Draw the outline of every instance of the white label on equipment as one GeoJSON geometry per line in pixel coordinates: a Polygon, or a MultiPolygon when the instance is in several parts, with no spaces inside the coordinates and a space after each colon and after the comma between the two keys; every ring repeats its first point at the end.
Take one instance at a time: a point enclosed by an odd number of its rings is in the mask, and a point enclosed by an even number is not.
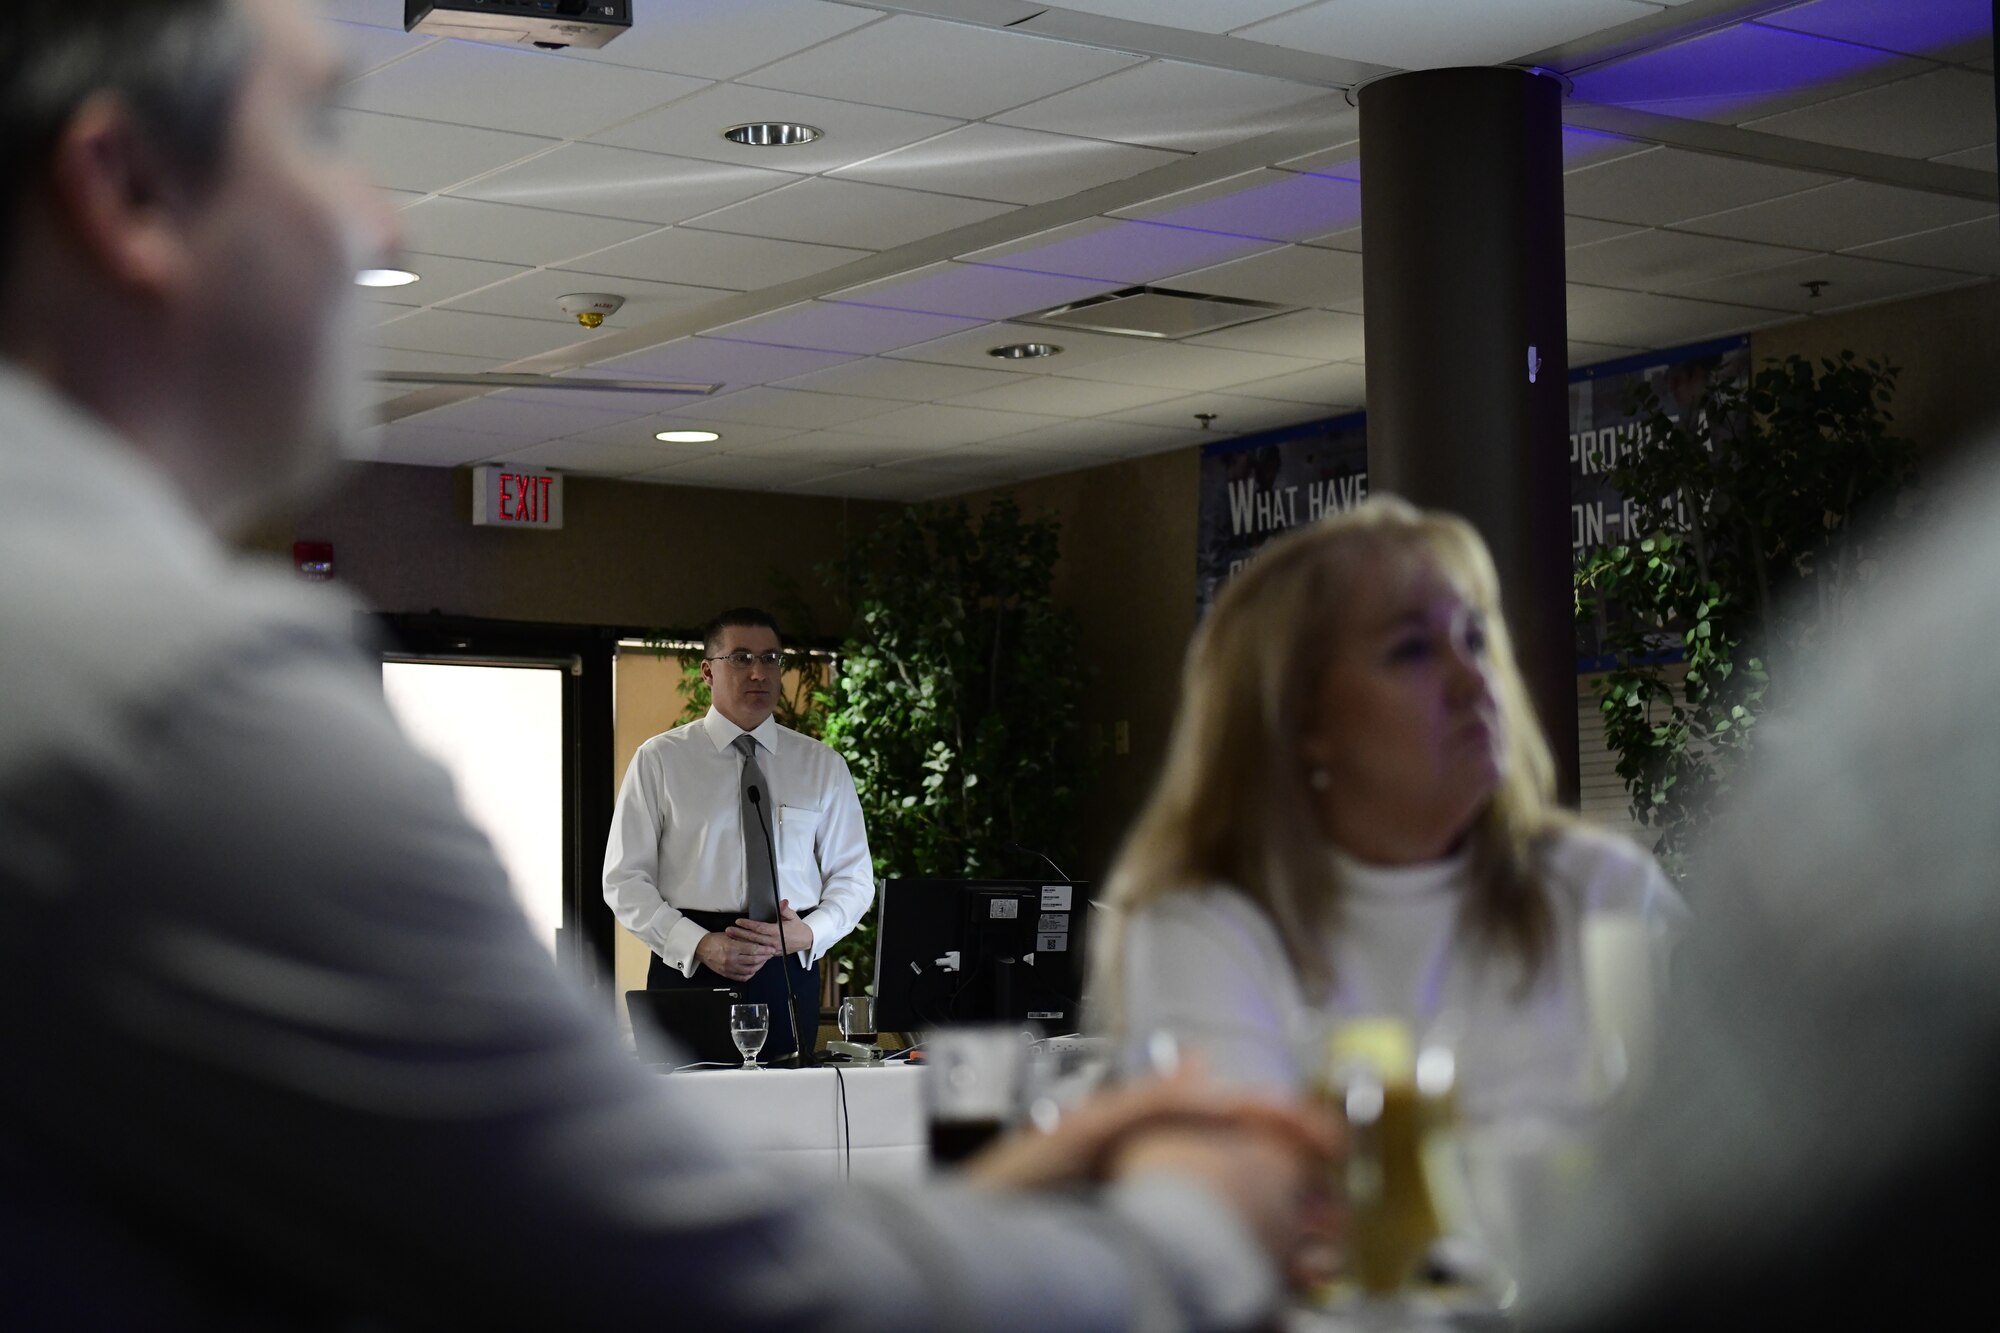
{"type": "Polygon", "coordinates": [[[1070,911],[1072,904],[1072,885],[1067,885],[1043,886],[1041,893],[1041,911],[1070,911]]]}
{"type": "Polygon", "coordinates": [[[1068,933],[1060,934],[1038,935],[1036,947],[1038,952],[1066,952],[1068,948],[1068,933]]]}
{"type": "Polygon", "coordinates": [[[1039,918],[1037,928],[1039,934],[1067,933],[1070,928],[1068,913],[1043,913],[1039,918]]]}
{"type": "Polygon", "coordinates": [[[1017,919],[1019,914],[1019,903],[1017,899],[1007,898],[990,900],[989,919],[1008,918],[1017,919]]]}

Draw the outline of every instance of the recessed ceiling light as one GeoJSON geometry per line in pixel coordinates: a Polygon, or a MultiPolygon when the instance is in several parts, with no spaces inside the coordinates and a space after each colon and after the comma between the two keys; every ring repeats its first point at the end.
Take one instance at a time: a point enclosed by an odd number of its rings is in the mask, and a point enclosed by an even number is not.
{"type": "Polygon", "coordinates": [[[703,443],[717,441],[720,437],[717,432],[702,430],[670,430],[657,433],[655,437],[659,441],[671,443],[703,443]]]}
{"type": "Polygon", "coordinates": [[[366,287],[399,287],[419,282],[419,275],[411,271],[399,269],[364,269],[357,272],[355,280],[357,284],[366,287]]]}
{"type": "Polygon", "coordinates": [[[757,147],[782,147],[802,145],[823,138],[823,132],[819,128],[803,124],[782,122],[756,122],[732,126],[722,132],[722,137],[738,144],[757,147]]]}
{"type": "Polygon", "coordinates": [[[1005,359],[1030,359],[1047,357],[1061,353],[1064,349],[1059,345],[1036,342],[1027,342],[1006,345],[989,349],[988,356],[1005,359]]]}

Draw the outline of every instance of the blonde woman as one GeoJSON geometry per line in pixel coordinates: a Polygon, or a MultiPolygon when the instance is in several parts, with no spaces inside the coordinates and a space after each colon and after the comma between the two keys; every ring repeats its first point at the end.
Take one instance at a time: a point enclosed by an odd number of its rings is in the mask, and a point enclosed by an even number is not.
{"type": "Polygon", "coordinates": [[[1192,644],[1165,771],[1116,864],[1108,890],[1115,910],[1096,989],[1127,1052],[1165,1031],[1228,1081],[1295,1090],[1314,1078],[1319,1034],[1346,1017],[1397,1016],[1417,1035],[1437,1034],[1457,1051],[1461,1105],[1471,1117],[1572,1109],[1585,1097],[1591,1045],[1583,972],[1583,920],[1592,913],[1620,913],[1664,933],[1685,910],[1650,856],[1625,840],[1588,829],[1552,806],[1553,766],[1510,649],[1492,561],[1477,533],[1461,519],[1382,497],[1278,541],[1226,587],[1192,644]]]}

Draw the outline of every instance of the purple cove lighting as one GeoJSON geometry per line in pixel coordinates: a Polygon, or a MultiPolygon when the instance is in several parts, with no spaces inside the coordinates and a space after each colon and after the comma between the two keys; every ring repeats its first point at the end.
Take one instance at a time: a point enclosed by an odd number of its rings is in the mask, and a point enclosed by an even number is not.
{"type": "Polygon", "coordinates": [[[1752,24],[1741,24],[1583,73],[1573,80],[1575,99],[1685,118],[1731,121],[1745,120],[1768,104],[1802,91],[1829,84],[1905,58],[1878,49],[1752,24]]]}
{"type": "Polygon", "coordinates": [[[1123,283],[1141,283],[1278,247],[1276,243],[1258,238],[1136,221],[1120,221],[1101,229],[1020,252],[972,262],[983,266],[1012,269],[1062,276],[1088,277],[1123,283]]]}
{"type": "Polygon", "coordinates": [[[1318,175],[1300,174],[1180,207],[1144,220],[1153,224],[1269,240],[1295,242],[1360,225],[1361,218],[1360,187],[1357,182],[1318,175]]]}
{"type": "Polygon", "coordinates": [[[1083,299],[1116,289],[1118,282],[955,263],[943,270],[907,281],[837,294],[830,299],[838,304],[990,320],[1003,319],[1083,299]]]}
{"type": "Polygon", "coordinates": [[[980,326],[985,320],[817,301],[804,306],[713,330],[701,337],[724,341],[830,352],[878,354],[980,326]]]}
{"type": "Polygon", "coordinates": [[[1944,52],[1992,35],[1992,9],[1990,0],[1815,0],[1811,3],[1760,17],[1759,24],[1901,52],[1923,55],[1944,52]]]}

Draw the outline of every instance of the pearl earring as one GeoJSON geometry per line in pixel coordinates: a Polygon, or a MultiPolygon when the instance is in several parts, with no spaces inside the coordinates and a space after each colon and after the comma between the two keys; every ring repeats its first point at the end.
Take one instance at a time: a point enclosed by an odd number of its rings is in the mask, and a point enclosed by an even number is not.
{"type": "Polygon", "coordinates": [[[1309,772],[1308,777],[1309,785],[1313,790],[1323,792],[1329,790],[1332,785],[1332,777],[1330,771],[1323,767],[1314,767],[1309,772]]]}

